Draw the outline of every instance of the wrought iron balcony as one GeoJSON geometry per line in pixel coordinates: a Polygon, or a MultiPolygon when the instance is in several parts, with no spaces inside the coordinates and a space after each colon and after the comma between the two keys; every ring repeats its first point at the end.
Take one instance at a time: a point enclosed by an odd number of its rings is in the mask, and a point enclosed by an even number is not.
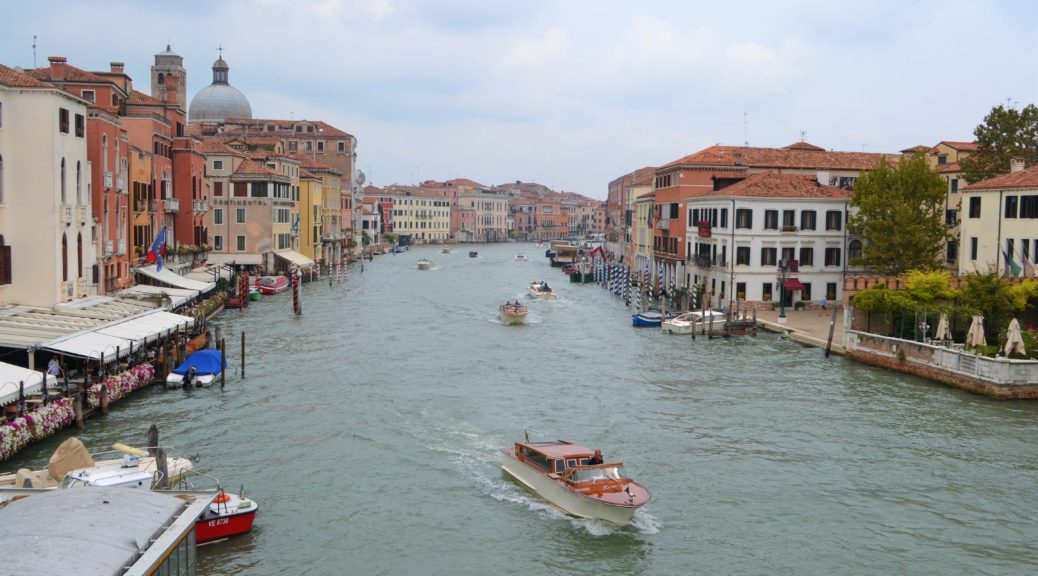
{"type": "Polygon", "coordinates": [[[656,228],[660,230],[669,231],[671,219],[660,219],[657,223],[656,228]]]}
{"type": "Polygon", "coordinates": [[[71,206],[65,205],[60,207],[61,217],[61,223],[72,223],[73,219],[73,207],[71,206]]]}
{"type": "Polygon", "coordinates": [[[700,268],[709,268],[712,266],[712,262],[709,257],[700,255],[695,255],[692,261],[700,268]]]}
{"type": "Polygon", "coordinates": [[[116,179],[116,186],[118,191],[124,194],[127,193],[126,179],[125,175],[119,175],[116,179]]]}
{"type": "Polygon", "coordinates": [[[193,200],[193,210],[195,214],[204,214],[208,212],[208,200],[193,200]]]}
{"type": "Polygon", "coordinates": [[[164,212],[174,214],[179,213],[179,199],[175,198],[167,198],[163,200],[164,206],[164,212]]]}

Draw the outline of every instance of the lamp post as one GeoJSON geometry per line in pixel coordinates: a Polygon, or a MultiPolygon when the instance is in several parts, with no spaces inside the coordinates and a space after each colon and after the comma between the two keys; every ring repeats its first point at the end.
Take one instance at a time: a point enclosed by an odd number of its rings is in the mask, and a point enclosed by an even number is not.
{"type": "Polygon", "coordinates": [[[780,260],[778,268],[778,279],[780,294],[780,312],[778,318],[778,323],[784,323],[786,319],[784,305],[785,287],[785,283],[788,276],[789,268],[788,264],[786,260],[780,260]]]}

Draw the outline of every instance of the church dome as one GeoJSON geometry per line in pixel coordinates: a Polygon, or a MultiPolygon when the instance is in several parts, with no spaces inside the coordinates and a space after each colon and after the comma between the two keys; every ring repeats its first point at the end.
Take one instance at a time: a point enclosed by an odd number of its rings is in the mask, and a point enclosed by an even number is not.
{"type": "Polygon", "coordinates": [[[251,107],[246,97],[238,90],[228,83],[228,76],[229,66],[221,57],[213,65],[213,82],[198,92],[190,102],[188,114],[190,122],[221,122],[231,119],[252,119],[251,107]]]}

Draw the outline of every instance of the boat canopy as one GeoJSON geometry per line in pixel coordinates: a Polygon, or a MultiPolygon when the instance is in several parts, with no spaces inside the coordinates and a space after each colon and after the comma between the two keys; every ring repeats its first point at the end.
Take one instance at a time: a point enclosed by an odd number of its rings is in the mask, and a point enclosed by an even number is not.
{"type": "Polygon", "coordinates": [[[202,349],[193,353],[179,366],[174,369],[173,373],[184,376],[191,367],[196,367],[196,373],[200,375],[213,374],[218,374],[222,369],[226,367],[226,361],[222,354],[219,350],[211,349],[202,349]]]}

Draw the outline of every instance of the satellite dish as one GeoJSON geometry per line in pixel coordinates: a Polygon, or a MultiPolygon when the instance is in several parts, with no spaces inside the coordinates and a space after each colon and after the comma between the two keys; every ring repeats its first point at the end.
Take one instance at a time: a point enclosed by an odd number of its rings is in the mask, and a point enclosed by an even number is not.
{"type": "Polygon", "coordinates": [[[358,184],[362,186],[363,186],[366,181],[366,177],[363,171],[358,171],[358,177],[357,175],[358,184]]]}

